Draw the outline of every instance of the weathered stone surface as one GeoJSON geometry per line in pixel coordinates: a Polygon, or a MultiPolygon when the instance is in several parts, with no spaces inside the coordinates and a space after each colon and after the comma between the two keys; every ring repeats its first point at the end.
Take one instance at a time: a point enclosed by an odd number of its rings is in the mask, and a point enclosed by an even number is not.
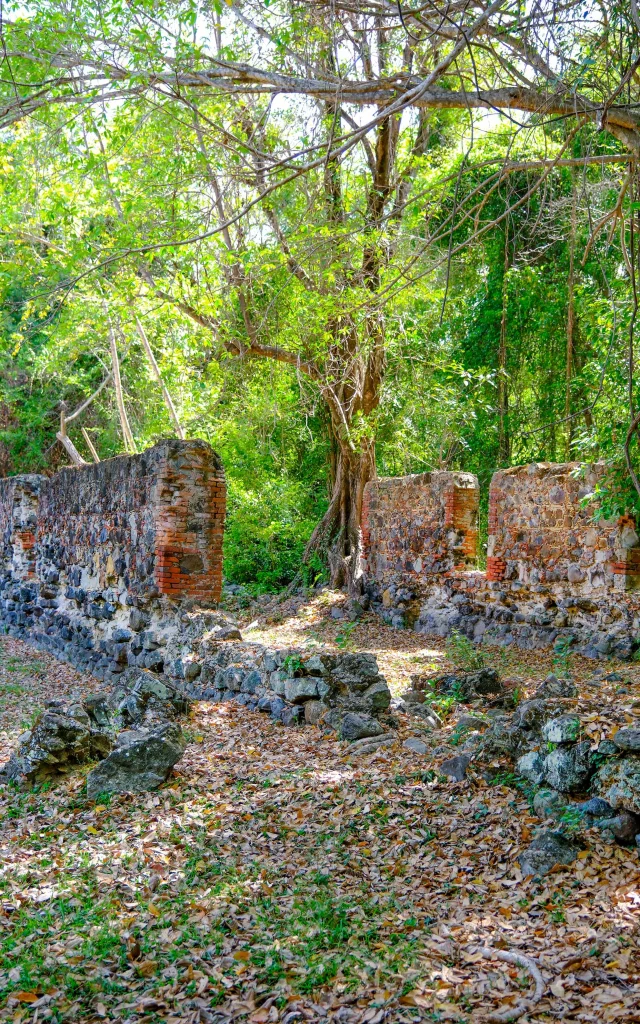
{"type": "Polygon", "coordinates": [[[21,737],[17,749],[12,755],[3,772],[6,779],[13,780],[25,779],[31,781],[66,772],[72,767],[89,759],[91,755],[91,718],[81,703],[65,703],[61,701],[50,701],[43,712],[39,715],[32,729],[21,737]]]}
{"type": "Polygon", "coordinates": [[[592,783],[592,790],[607,801],[615,810],[624,809],[636,814],[640,814],[640,757],[630,755],[605,763],[594,776],[592,783]]]}
{"type": "Polygon", "coordinates": [[[418,737],[411,736],[407,738],[403,743],[404,748],[414,753],[421,755],[428,753],[429,748],[425,742],[418,737]]]}
{"type": "Polygon", "coordinates": [[[635,727],[623,727],[617,731],[613,739],[616,747],[621,751],[636,754],[640,754],[640,728],[635,727]]]}
{"type": "MultiPolygon", "coordinates": [[[[477,537],[478,482],[472,474],[435,471],[435,472],[399,478],[376,478],[365,486],[362,514],[363,557],[366,572],[381,579],[391,570],[401,569],[404,573],[418,578],[451,570],[456,566],[472,563],[476,555],[477,537]]],[[[395,596],[387,595],[389,606],[395,596]]]]}
{"type": "Polygon", "coordinates": [[[539,785],[543,781],[545,774],[544,758],[536,751],[532,751],[520,757],[516,763],[516,769],[519,774],[535,785],[539,785]]]}
{"type": "Polygon", "coordinates": [[[556,865],[565,866],[573,862],[580,851],[580,846],[566,837],[563,833],[555,831],[546,831],[537,836],[526,850],[519,855],[519,863],[523,876],[533,875],[539,877],[547,875],[556,865]]]}
{"type": "Polygon", "coordinates": [[[580,719],[575,715],[567,714],[544,723],[542,727],[542,736],[545,741],[558,744],[570,743],[574,742],[578,739],[580,732],[580,719]]]}
{"type": "Polygon", "coordinates": [[[559,678],[554,674],[549,674],[535,692],[535,698],[549,698],[553,697],[562,698],[570,698],[576,696],[578,692],[577,686],[568,678],[559,678]]]}
{"type": "Polygon", "coordinates": [[[157,789],[166,779],[172,768],[182,757],[186,744],[183,733],[177,723],[171,721],[151,732],[144,730],[123,733],[118,739],[118,744],[106,758],[90,771],[87,777],[87,797],[92,800],[101,793],[132,793],[157,789]]]}
{"type": "Polygon", "coordinates": [[[586,787],[592,770],[592,761],[590,753],[590,745],[588,741],[571,745],[562,745],[548,754],[544,760],[544,777],[546,781],[552,788],[561,792],[578,792],[586,787]]]}
{"type": "Polygon", "coordinates": [[[472,759],[471,755],[467,754],[460,754],[443,762],[437,767],[440,774],[445,775],[456,781],[462,781],[466,774],[467,769],[472,759]]]}
{"type": "Polygon", "coordinates": [[[370,737],[375,737],[384,733],[384,729],[377,720],[371,717],[354,713],[347,713],[342,718],[340,728],[340,735],[342,739],[352,741],[370,737]]]}

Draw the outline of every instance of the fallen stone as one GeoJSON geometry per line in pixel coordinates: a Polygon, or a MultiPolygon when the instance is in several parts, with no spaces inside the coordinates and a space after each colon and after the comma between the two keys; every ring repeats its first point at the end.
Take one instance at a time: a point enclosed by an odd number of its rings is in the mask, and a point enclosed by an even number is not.
{"type": "Polygon", "coordinates": [[[600,818],[595,822],[595,826],[601,830],[610,832],[614,838],[623,843],[631,843],[635,842],[635,837],[640,831],[640,818],[628,811],[622,810],[619,814],[609,818],[600,818]]]}
{"type": "Polygon", "coordinates": [[[575,715],[567,714],[545,722],[542,728],[542,738],[548,742],[559,744],[572,743],[578,739],[580,732],[580,719],[575,715]]]}
{"type": "Polygon", "coordinates": [[[557,791],[546,788],[540,790],[534,795],[533,804],[534,813],[540,818],[545,819],[552,817],[556,817],[563,813],[567,807],[567,801],[565,796],[557,791]]]}
{"type": "Polygon", "coordinates": [[[377,720],[369,716],[348,712],[342,718],[340,726],[340,737],[345,740],[353,741],[365,738],[378,736],[384,733],[384,729],[377,720]]]}
{"type": "Polygon", "coordinates": [[[629,753],[640,754],[640,728],[624,727],[617,731],[613,739],[614,743],[617,749],[629,753]]]}
{"type": "Polygon", "coordinates": [[[544,760],[544,778],[552,788],[561,792],[578,792],[586,787],[592,770],[592,761],[589,740],[573,745],[562,745],[548,754],[544,760]]]}
{"type": "Polygon", "coordinates": [[[403,743],[404,748],[418,754],[422,755],[428,753],[429,747],[418,737],[408,737],[403,743]]]}
{"type": "Polygon", "coordinates": [[[516,769],[519,774],[533,784],[538,786],[543,781],[545,773],[544,768],[544,758],[536,751],[532,751],[520,757],[516,763],[516,769]]]}
{"type": "Polygon", "coordinates": [[[325,713],[328,709],[327,705],[323,702],[318,700],[309,700],[303,704],[305,722],[310,725],[316,725],[322,718],[325,713]]]}
{"type": "Polygon", "coordinates": [[[81,703],[67,704],[61,701],[50,701],[37,719],[32,729],[20,738],[18,747],[13,753],[3,772],[4,777],[10,780],[38,780],[68,771],[72,767],[89,759],[91,755],[91,718],[81,703]]]}
{"type": "Polygon", "coordinates": [[[569,840],[563,833],[556,831],[545,831],[536,837],[527,849],[520,854],[519,859],[520,868],[523,876],[530,876],[541,877],[547,875],[556,865],[565,866],[573,862],[580,851],[580,847],[575,843],[569,840]]]}
{"type": "Polygon", "coordinates": [[[472,758],[470,754],[460,754],[443,762],[437,767],[440,774],[445,775],[458,782],[464,780],[468,766],[471,762],[472,758]]]}
{"type": "Polygon", "coordinates": [[[592,782],[592,791],[604,798],[615,810],[624,809],[636,814],[640,814],[640,758],[631,755],[605,763],[596,773],[592,782]]]}
{"type": "Polygon", "coordinates": [[[568,698],[576,696],[578,692],[577,686],[568,678],[559,678],[553,673],[546,677],[535,692],[535,698],[550,698],[554,697],[563,698],[568,698]]]}
{"type": "Polygon", "coordinates": [[[174,765],[181,759],[186,746],[186,741],[179,725],[174,722],[168,722],[154,731],[132,730],[120,735],[116,746],[106,758],[90,771],[87,777],[87,798],[92,799],[102,793],[131,793],[155,790],[165,781],[174,765]]]}

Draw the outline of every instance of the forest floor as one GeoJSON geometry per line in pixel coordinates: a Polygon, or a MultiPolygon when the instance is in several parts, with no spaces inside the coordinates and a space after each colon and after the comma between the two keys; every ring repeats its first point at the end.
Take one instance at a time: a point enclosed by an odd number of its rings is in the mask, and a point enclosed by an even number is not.
{"type": "MultiPolygon", "coordinates": [[[[22,789],[0,786],[0,1019],[21,1022],[44,1020],[197,1022],[334,1021],[345,1022],[480,1021],[496,1010],[507,1010],[531,990],[531,978],[521,968],[481,958],[479,944],[524,953],[538,960],[546,985],[544,998],[523,1021],[640,1021],[640,863],[637,851],[593,840],[574,863],[539,882],[522,878],[515,859],[540,824],[511,774],[488,784],[472,764],[463,783],[450,782],[437,774],[438,746],[456,743],[454,706],[443,730],[431,735],[418,720],[400,716],[399,743],[359,760],[349,759],[347,746],[312,729],[286,728],[240,706],[199,702],[187,725],[192,741],[169,782],[156,794],[114,797],[99,806],[86,800],[83,768],[54,785],[22,789]],[[420,735],[432,748],[421,756],[401,746],[408,735],[420,735]]],[[[331,595],[324,595],[248,632],[245,638],[285,644],[319,644],[375,653],[393,691],[403,692],[412,673],[447,666],[444,643],[388,628],[370,615],[354,626],[330,619],[331,595]]],[[[47,699],[93,691],[101,685],[10,638],[0,638],[0,763],[47,699]]],[[[576,707],[592,738],[609,735],[613,727],[640,718],[640,665],[609,662],[603,666],[574,657],[568,667],[581,690],[576,707]],[[618,670],[622,681],[594,680],[595,669],[618,670]]],[[[490,651],[484,656],[527,696],[552,668],[552,654],[490,651]]]]}

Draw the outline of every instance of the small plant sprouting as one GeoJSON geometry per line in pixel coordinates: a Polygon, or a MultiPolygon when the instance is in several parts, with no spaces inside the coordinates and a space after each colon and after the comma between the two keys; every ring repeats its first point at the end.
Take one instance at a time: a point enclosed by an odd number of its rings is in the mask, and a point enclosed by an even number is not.
{"type": "Polygon", "coordinates": [[[352,643],[351,639],[351,635],[358,624],[356,620],[345,624],[335,638],[336,645],[341,649],[349,649],[352,643]]]}
{"type": "Polygon", "coordinates": [[[448,658],[452,661],[455,667],[464,671],[476,671],[485,667],[485,659],[483,653],[477,649],[469,639],[457,630],[453,628],[445,643],[445,647],[448,658]]]}

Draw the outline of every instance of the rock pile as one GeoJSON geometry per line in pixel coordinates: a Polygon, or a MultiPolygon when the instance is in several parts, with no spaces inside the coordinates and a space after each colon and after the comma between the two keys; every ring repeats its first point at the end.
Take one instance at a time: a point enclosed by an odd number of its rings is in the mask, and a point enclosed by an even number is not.
{"type": "MultiPolygon", "coordinates": [[[[549,697],[537,697],[521,704],[511,716],[496,716],[480,741],[477,754],[480,758],[507,755],[514,759],[517,772],[535,788],[533,803],[535,812],[542,818],[570,818],[582,823],[585,828],[596,827],[610,837],[624,843],[640,842],[640,728],[626,727],[619,729],[611,740],[605,740],[595,747],[585,738],[578,714],[566,713],[560,681],[550,676],[536,692],[555,694],[549,697]],[[575,801],[575,795],[593,793],[592,799],[575,801]]],[[[573,685],[569,684],[564,687],[565,694],[573,685]]]]}
{"type": "Polygon", "coordinates": [[[103,792],[135,792],[155,789],[166,779],[171,769],[183,755],[186,744],[177,716],[189,709],[189,699],[175,687],[161,682],[151,673],[144,672],[130,674],[128,684],[108,696],[100,695],[88,697],[81,703],[49,702],[30,731],[24,734],[2,774],[6,780],[41,781],[67,772],[77,765],[100,758],[98,765],[88,773],[87,792],[90,799],[103,792]]]}
{"type": "Polygon", "coordinates": [[[337,732],[342,738],[353,740],[379,735],[383,730],[378,719],[390,706],[391,696],[386,680],[381,676],[375,656],[369,654],[338,653],[290,648],[277,650],[250,643],[221,642],[214,633],[206,633],[186,657],[178,657],[173,664],[174,676],[187,678],[186,691],[194,697],[215,701],[233,700],[249,709],[266,713],[287,725],[307,723],[337,732]]]}

